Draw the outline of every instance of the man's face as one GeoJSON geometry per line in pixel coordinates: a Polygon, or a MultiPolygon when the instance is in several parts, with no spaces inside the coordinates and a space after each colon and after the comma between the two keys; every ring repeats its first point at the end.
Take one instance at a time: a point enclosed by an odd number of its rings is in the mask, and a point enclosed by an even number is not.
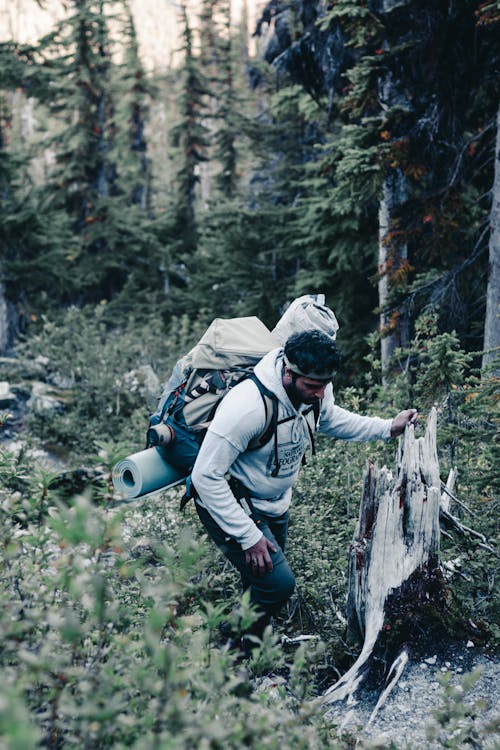
{"type": "Polygon", "coordinates": [[[290,373],[289,377],[284,379],[284,387],[292,403],[296,404],[301,403],[311,405],[323,399],[326,387],[329,381],[324,381],[318,380],[304,376],[296,376],[294,379],[290,373]]]}

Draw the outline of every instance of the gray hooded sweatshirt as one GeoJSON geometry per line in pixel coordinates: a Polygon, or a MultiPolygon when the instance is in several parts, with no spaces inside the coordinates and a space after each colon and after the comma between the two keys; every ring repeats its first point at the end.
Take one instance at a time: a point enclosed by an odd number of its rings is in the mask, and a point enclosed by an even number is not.
{"type": "MultiPolygon", "coordinates": [[[[249,489],[253,506],[267,515],[277,517],[286,512],[290,506],[292,490],[300,469],[303,455],[310,443],[310,434],[307,424],[314,430],[314,414],[309,405],[301,405],[295,410],[282,384],[283,348],[270,351],[254,368],[259,380],[278,397],[278,454],[279,470],[277,476],[272,476],[275,460],[274,437],[264,446],[255,450],[246,450],[249,442],[263,433],[266,422],[266,412],[262,397],[254,381],[245,380],[229,391],[220,404],[204,439],[192,473],[193,482],[199,495],[199,502],[211,515],[227,535],[239,542],[244,550],[258,542],[262,533],[236,500],[226,479],[228,473],[238,479],[249,489]]],[[[318,431],[336,438],[357,441],[389,438],[392,420],[357,415],[335,405],[332,384],[326,388],[319,419],[318,431]]]]}

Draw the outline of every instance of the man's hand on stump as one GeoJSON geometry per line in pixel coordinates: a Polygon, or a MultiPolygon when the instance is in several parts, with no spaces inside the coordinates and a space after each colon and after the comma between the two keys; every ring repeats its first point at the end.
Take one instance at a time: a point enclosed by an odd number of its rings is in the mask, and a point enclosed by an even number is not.
{"type": "Polygon", "coordinates": [[[417,421],[418,417],[418,413],[416,409],[409,409],[401,412],[393,419],[391,427],[391,437],[397,437],[403,433],[407,425],[415,425],[417,421]]]}

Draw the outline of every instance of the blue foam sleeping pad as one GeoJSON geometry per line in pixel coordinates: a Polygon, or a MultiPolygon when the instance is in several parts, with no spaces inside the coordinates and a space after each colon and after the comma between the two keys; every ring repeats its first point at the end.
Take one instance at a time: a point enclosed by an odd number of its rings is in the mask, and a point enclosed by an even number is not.
{"type": "Polygon", "coordinates": [[[163,457],[161,448],[153,447],[132,454],[116,464],[113,470],[112,478],[115,489],[127,499],[132,499],[163,489],[176,485],[186,479],[186,473],[179,470],[167,463],[163,457]]]}

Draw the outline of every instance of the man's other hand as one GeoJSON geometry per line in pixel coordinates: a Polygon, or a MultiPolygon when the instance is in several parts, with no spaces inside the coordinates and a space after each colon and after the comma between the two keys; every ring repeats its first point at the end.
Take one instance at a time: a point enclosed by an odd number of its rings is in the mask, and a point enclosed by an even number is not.
{"type": "Polygon", "coordinates": [[[391,437],[395,437],[401,435],[404,431],[407,425],[415,425],[417,421],[418,417],[418,413],[416,409],[409,409],[401,412],[393,419],[391,427],[391,437]]]}
{"type": "Polygon", "coordinates": [[[273,543],[264,536],[262,536],[260,540],[251,547],[245,550],[245,563],[251,568],[253,573],[258,575],[262,575],[273,570],[273,564],[268,550],[275,552],[277,551],[273,543]]]}

